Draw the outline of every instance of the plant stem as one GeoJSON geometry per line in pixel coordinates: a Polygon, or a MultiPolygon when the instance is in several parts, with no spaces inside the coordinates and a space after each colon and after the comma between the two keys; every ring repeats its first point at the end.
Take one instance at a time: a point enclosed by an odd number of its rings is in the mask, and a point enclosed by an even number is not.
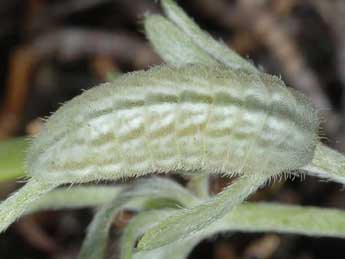
{"type": "Polygon", "coordinates": [[[51,190],[58,186],[55,184],[49,183],[44,183],[37,181],[34,179],[30,179],[23,187],[12,195],[7,199],[0,204],[0,233],[6,230],[10,224],[11,224],[16,220],[28,209],[32,202],[36,200],[46,193],[51,190]]]}
{"type": "Polygon", "coordinates": [[[48,210],[71,209],[75,209],[95,206],[104,205],[102,204],[112,201],[116,197],[117,197],[123,188],[122,186],[78,186],[71,188],[67,187],[59,188],[45,195],[33,203],[24,213],[27,214],[34,213],[38,211],[48,210]]]}

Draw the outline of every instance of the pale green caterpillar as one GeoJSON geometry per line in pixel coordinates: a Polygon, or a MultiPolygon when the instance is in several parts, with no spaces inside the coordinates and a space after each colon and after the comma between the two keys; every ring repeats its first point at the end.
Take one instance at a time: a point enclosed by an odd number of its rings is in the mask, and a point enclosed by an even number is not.
{"type": "Polygon", "coordinates": [[[279,172],[299,168],[308,164],[312,159],[316,143],[318,123],[316,114],[309,102],[298,93],[287,89],[282,81],[275,77],[265,74],[254,74],[240,70],[233,70],[220,66],[191,65],[186,67],[174,68],[163,66],[140,72],[129,74],[114,82],[105,84],[83,93],[66,104],[48,120],[43,131],[33,142],[28,154],[28,171],[31,176],[41,181],[56,183],[76,183],[105,179],[115,179],[132,176],[137,176],[153,172],[188,171],[196,171],[200,169],[227,174],[259,174],[279,172]]]}

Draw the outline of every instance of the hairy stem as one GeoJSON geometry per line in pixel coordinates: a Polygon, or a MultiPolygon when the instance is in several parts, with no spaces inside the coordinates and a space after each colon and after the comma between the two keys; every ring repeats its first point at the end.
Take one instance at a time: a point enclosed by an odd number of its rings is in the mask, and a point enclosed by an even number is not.
{"type": "Polygon", "coordinates": [[[89,207],[102,205],[105,203],[109,202],[119,195],[124,186],[77,186],[72,188],[67,187],[59,188],[43,196],[33,203],[25,212],[25,214],[36,213],[34,212],[45,210],[74,209],[89,207]]]}
{"type": "Polygon", "coordinates": [[[27,210],[28,210],[31,203],[38,199],[44,194],[58,186],[56,184],[39,182],[31,178],[28,183],[0,204],[0,232],[5,231],[11,223],[12,223],[16,220],[27,210]]]}

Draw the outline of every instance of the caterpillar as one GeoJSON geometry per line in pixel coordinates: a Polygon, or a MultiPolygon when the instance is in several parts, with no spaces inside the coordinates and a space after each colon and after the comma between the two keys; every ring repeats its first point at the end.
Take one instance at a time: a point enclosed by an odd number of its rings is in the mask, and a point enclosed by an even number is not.
{"type": "Polygon", "coordinates": [[[66,104],[47,120],[44,130],[33,142],[28,154],[28,172],[34,178],[46,182],[73,183],[104,179],[116,179],[131,176],[139,176],[150,172],[193,171],[204,169],[210,172],[229,174],[237,173],[244,174],[280,172],[299,168],[308,164],[312,159],[316,143],[318,122],[316,113],[308,101],[300,94],[287,88],[279,78],[262,73],[255,74],[240,70],[234,70],[220,66],[191,65],[177,68],[162,66],[124,76],[115,82],[105,84],[85,92],[66,104]]]}
{"type": "MultiPolygon", "coordinates": [[[[217,208],[203,217],[192,230],[180,225],[180,233],[188,231],[195,232],[203,226],[218,218],[258,188],[271,176],[289,170],[300,168],[309,164],[313,158],[317,140],[318,122],[316,112],[308,100],[299,93],[287,88],[279,78],[263,73],[251,73],[246,70],[227,68],[223,66],[188,65],[180,67],[158,66],[146,71],[134,72],[123,76],[114,82],[101,85],[85,92],[65,104],[46,121],[44,129],[33,141],[28,153],[27,162],[28,175],[32,177],[23,188],[0,204],[0,231],[4,231],[8,226],[26,210],[30,203],[57,186],[66,183],[81,183],[102,180],[115,180],[120,178],[138,176],[154,172],[169,172],[173,171],[197,173],[201,170],[210,173],[235,174],[250,176],[239,180],[211,202],[217,208]],[[232,200],[227,202],[230,196],[232,200]]],[[[190,217],[181,215],[187,223],[194,220],[192,213],[190,217]]],[[[198,214],[204,207],[194,207],[191,211],[198,214]]],[[[181,221],[178,217],[171,219],[173,223],[181,221]]]]}

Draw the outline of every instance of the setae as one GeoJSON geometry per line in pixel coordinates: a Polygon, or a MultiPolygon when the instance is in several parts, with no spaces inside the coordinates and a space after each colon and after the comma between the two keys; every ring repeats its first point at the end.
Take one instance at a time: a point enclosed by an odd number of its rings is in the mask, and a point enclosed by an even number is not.
{"type": "MultiPolygon", "coordinates": [[[[268,180],[297,169],[345,184],[344,156],[322,145],[318,140],[318,121],[316,112],[309,101],[300,93],[288,88],[279,78],[261,72],[248,62],[200,30],[172,0],[163,0],[162,4],[169,19],[155,15],[146,17],[145,26],[149,38],[157,51],[169,65],[154,68],[125,75],[111,83],[104,84],[85,92],[64,105],[47,120],[44,130],[33,141],[27,157],[27,170],[31,178],[23,188],[0,204],[0,231],[4,231],[18,216],[29,211],[52,206],[57,196],[67,200],[68,190],[62,189],[47,193],[61,184],[73,184],[140,176],[155,172],[177,172],[191,176],[190,187],[197,195],[169,180],[155,179],[139,181],[135,184],[119,188],[119,193],[110,191],[111,201],[102,196],[105,204],[100,210],[91,224],[79,258],[99,258],[103,256],[107,235],[113,216],[122,209],[130,206],[142,211],[129,225],[124,234],[121,258],[166,258],[171,250],[180,247],[181,259],[198,240],[223,228],[253,231],[265,230],[345,237],[345,213],[335,210],[262,205],[238,205],[268,180]],[[283,220],[283,213],[271,218],[273,225],[268,222],[246,222],[244,215],[254,215],[257,209],[263,211],[263,218],[278,212],[276,208],[306,215],[317,212],[322,223],[318,228],[298,222],[291,226],[283,220]],[[212,173],[228,175],[240,175],[236,181],[215,197],[207,197],[207,176],[212,173]],[[184,209],[173,209],[165,204],[158,211],[150,202],[158,198],[162,200],[172,200],[184,209]],[[334,217],[337,228],[327,225],[327,216],[334,217]],[[141,252],[132,255],[136,239],[143,234],[137,246],[141,252]],[[240,223],[234,226],[237,219],[240,223]]],[[[83,198],[80,192],[81,205],[71,202],[70,207],[90,205],[90,200],[85,200],[96,190],[83,186],[88,194],[83,198]]]]}

